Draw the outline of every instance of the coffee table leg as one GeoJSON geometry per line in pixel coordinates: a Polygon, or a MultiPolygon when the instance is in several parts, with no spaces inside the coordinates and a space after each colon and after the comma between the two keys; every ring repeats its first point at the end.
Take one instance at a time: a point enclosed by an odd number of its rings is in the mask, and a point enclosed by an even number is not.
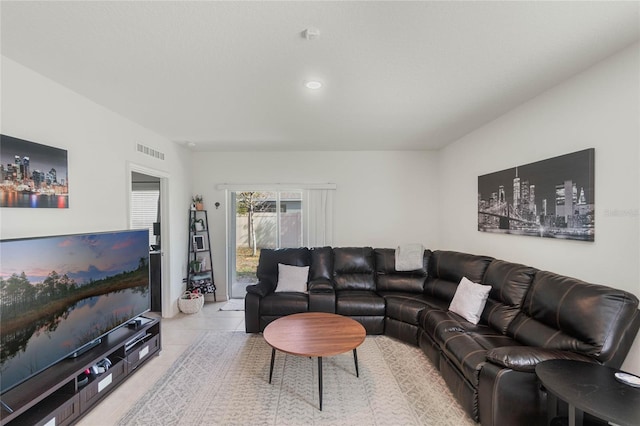
{"type": "Polygon", "coordinates": [[[357,352],[355,348],[353,349],[354,363],[355,361],[356,376],[359,377],[359,371],[358,367],[357,352]]]}
{"type": "Polygon", "coordinates": [[[322,377],[323,376],[322,369],[322,357],[318,357],[318,367],[319,387],[319,403],[320,411],[322,411],[322,400],[323,396],[322,377]]]}
{"type": "Polygon", "coordinates": [[[269,384],[271,384],[273,371],[274,367],[275,353],[275,348],[272,348],[272,351],[270,365],[269,384]]]}
{"type": "Polygon", "coordinates": [[[583,424],[583,412],[572,404],[568,404],[568,422],[569,426],[582,426],[583,424]]]}
{"type": "Polygon", "coordinates": [[[552,420],[557,416],[557,400],[556,396],[552,394],[553,393],[547,391],[547,425],[551,424],[552,420]]]}

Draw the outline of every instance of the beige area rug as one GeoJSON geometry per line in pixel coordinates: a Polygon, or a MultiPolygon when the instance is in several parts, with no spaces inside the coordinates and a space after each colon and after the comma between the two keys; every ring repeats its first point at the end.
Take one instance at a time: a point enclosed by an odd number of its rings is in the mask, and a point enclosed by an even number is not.
{"type": "Polygon", "coordinates": [[[368,336],[358,350],[360,377],[356,378],[352,352],[323,359],[323,411],[318,410],[318,393],[317,360],[277,352],[272,385],[268,383],[271,349],[260,335],[237,332],[220,332],[210,331],[203,334],[150,390],[119,422],[120,425],[409,425],[476,425],[463,411],[451,394],[437,371],[419,349],[384,336],[368,336]]]}

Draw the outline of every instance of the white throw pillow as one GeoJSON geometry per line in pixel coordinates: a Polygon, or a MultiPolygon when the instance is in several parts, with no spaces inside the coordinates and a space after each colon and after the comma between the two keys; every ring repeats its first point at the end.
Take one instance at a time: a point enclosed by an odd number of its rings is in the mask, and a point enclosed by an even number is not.
{"type": "Polygon", "coordinates": [[[449,310],[463,317],[468,321],[474,324],[478,323],[492,286],[476,284],[463,276],[459,284],[449,307],[449,310]]]}
{"type": "Polygon", "coordinates": [[[275,292],[294,292],[307,293],[307,283],[309,266],[303,266],[305,267],[287,265],[278,263],[278,280],[275,292]]]}

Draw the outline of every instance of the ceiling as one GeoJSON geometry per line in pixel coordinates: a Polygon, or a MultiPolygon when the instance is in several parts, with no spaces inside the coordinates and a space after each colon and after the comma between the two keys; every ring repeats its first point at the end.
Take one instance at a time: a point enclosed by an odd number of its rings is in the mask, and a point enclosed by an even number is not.
{"type": "Polygon", "coordinates": [[[195,143],[194,150],[398,150],[439,149],[569,77],[640,39],[640,2],[498,2],[308,1],[304,2],[198,1],[73,1],[1,1],[1,54],[173,141],[195,143]],[[301,32],[310,26],[320,30],[320,38],[307,41],[301,32]],[[312,92],[302,84],[311,78],[323,81],[323,88],[312,92]]]}

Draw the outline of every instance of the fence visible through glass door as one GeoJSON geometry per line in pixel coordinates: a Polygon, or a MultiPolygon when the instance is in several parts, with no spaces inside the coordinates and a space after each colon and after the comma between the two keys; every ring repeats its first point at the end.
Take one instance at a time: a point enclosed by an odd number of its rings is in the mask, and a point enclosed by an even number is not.
{"type": "Polygon", "coordinates": [[[231,241],[235,242],[230,249],[229,258],[230,264],[231,298],[242,298],[246,295],[245,286],[257,283],[256,271],[261,249],[266,248],[272,249],[277,248],[298,247],[302,246],[302,227],[303,207],[301,191],[237,191],[231,193],[232,224],[231,229],[231,241]]]}

